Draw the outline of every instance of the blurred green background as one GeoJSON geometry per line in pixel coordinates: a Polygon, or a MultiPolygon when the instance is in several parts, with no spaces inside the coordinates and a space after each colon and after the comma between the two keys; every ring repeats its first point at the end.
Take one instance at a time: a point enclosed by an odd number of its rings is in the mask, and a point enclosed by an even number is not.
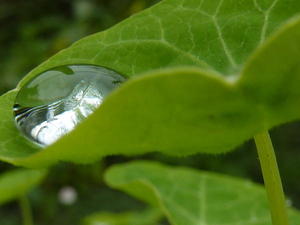
{"type": "MultiPolygon", "coordinates": [[[[87,35],[106,29],[121,20],[159,1],[157,0],[76,0],[72,1],[66,0],[0,0],[0,94],[14,88],[19,80],[32,69],[55,53],[68,46],[73,42],[87,35]]],[[[150,154],[131,158],[118,156],[108,157],[93,165],[80,166],[69,164],[60,164],[52,168],[49,175],[41,185],[30,192],[29,197],[33,209],[35,224],[42,225],[57,224],[61,225],[80,224],[82,218],[92,213],[104,211],[119,212],[145,208],[142,203],[120,192],[115,191],[107,187],[102,181],[103,171],[110,165],[127,161],[141,159],[159,160],[165,163],[173,165],[183,165],[200,169],[218,172],[240,177],[247,177],[253,181],[263,183],[254,144],[251,140],[232,153],[221,155],[196,155],[191,157],[179,158],[168,157],[158,154],[150,154]],[[72,204],[65,204],[59,199],[59,195],[65,187],[71,187],[77,194],[77,200],[72,204]]],[[[285,190],[293,206],[300,208],[300,181],[299,177],[300,163],[300,123],[292,123],[274,129],[271,133],[275,147],[277,151],[278,161],[282,176],[285,190]]],[[[14,225],[21,224],[21,213],[17,202],[12,202],[0,207],[0,225],[14,225]]],[[[10,164],[0,163],[0,173],[13,168],[10,164]]]]}

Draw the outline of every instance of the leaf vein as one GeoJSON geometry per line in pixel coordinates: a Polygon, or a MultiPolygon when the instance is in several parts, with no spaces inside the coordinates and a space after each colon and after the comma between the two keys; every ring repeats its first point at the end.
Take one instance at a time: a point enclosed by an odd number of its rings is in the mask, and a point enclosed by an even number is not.
{"type": "MultiPolygon", "coordinates": [[[[264,12],[264,20],[262,28],[261,35],[259,43],[260,45],[265,41],[268,27],[269,25],[269,17],[271,12],[274,8],[278,2],[278,0],[274,0],[270,7],[264,12]]],[[[254,3],[255,1],[257,5],[257,3],[255,0],[254,3]]]]}
{"type": "Polygon", "coordinates": [[[231,53],[231,52],[228,47],[223,36],[222,30],[217,21],[216,17],[213,17],[213,23],[217,31],[217,35],[218,35],[220,41],[226,56],[227,57],[229,62],[232,66],[234,68],[238,67],[237,66],[237,64],[234,59],[231,53]]]}
{"type": "MultiPolygon", "coordinates": [[[[140,39],[136,40],[124,40],[116,42],[111,44],[107,44],[103,49],[108,48],[113,46],[122,44],[126,43],[131,44],[129,43],[135,44],[139,42],[141,43],[143,42],[154,43],[158,43],[162,44],[171,49],[172,49],[177,52],[181,55],[183,55],[195,62],[196,64],[212,68],[209,64],[204,61],[203,61],[196,56],[192,54],[189,52],[184,51],[181,49],[173,45],[167,41],[163,39],[159,40],[151,39],[140,39]]],[[[93,58],[92,60],[96,60],[97,57],[103,53],[100,50],[93,58]]]]}

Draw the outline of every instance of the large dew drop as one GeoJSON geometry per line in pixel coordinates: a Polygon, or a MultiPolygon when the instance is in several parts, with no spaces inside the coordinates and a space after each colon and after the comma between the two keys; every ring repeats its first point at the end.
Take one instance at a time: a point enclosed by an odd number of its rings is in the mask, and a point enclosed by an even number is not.
{"type": "Polygon", "coordinates": [[[70,65],[61,67],[54,68],[43,73],[33,79],[28,81],[22,88],[17,95],[14,107],[15,121],[18,129],[31,141],[41,146],[46,146],[52,144],[64,135],[72,130],[82,121],[97,109],[107,95],[122,83],[126,79],[115,72],[102,67],[87,65],[70,65]]]}

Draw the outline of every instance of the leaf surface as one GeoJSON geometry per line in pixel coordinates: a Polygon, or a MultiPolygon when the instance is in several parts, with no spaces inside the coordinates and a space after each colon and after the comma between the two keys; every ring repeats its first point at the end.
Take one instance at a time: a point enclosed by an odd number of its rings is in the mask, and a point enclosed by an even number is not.
{"type": "Polygon", "coordinates": [[[24,138],[16,128],[13,119],[13,110],[12,110],[14,102],[15,97],[17,92],[13,90],[5,94],[0,97],[0,154],[1,160],[9,162],[13,159],[21,157],[25,157],[36,152],[38,150],[33,145],[29,145],[28,141],[24,139],[24,138]]]}
{"type": "Polygon", "coordinates": [[[123,21],[110,29],[84,38],[51,58],[32,71],[23,81],[20,86],[28,79],[35,76],[39,73],[53,67],[68,64],[94,64],[111,68],[127,76],[134,76],[155,69],[178,66],[194,66],[211,69],[225,75],[230,75],[239,71],[239,67],[244,64],[249,55],[273,32],[283,23],[300,12],[300,3],[296,0],[241,0],[237,2],[233,0],[165,0],[152,7],[123,21]]]}
{"type": "MultiPolygon", "coordinates": [[[[230,177],[213,173],[202,172],[187,168],[172,167],[152,162],[140,161],[114,166],[106,172],[106,181],[110,186],[124,191],[138,198],[151,204],[159,205],[169,220],[172,225],[245,225],[249,224],[256,225],[272,225],[268,207],[265,190],[260,186],[249,181],[230,177]]],[[[296,225],[300,224],[300,214],[291,208],[290,213],[291,225],[296,225]]]]}

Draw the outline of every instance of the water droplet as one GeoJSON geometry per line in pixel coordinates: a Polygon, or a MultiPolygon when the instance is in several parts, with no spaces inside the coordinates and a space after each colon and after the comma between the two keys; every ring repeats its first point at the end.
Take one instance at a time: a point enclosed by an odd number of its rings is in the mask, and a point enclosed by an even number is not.
{"type": "Polygon", "coordinates": [[[97,109],[108,94],[123,82],[125,78],[114,71],[101,67],[89,65],[68,65],[70,66],[57,67],[42,73],[28,82],[22,87],[17,96],[14,107],[15,121],[18,129],[31,141],[41,146],[47,146],[55,142],[61,137],[72,130],[82,121],[97,109]]]}

